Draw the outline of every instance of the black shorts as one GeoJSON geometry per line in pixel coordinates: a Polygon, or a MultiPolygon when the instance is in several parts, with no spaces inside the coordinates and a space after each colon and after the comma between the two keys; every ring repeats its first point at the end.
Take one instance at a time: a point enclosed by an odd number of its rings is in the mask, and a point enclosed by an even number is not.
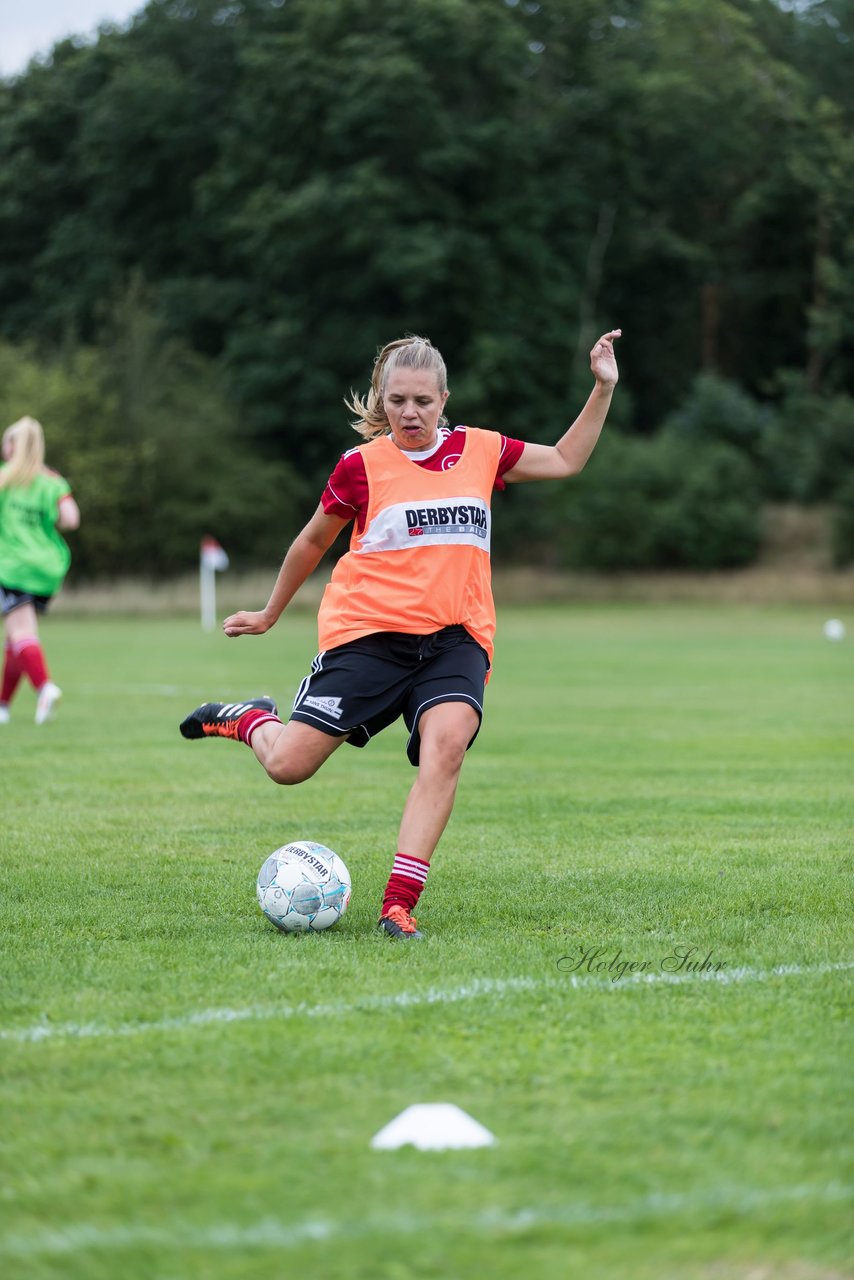
{"type": "Polygon", "coordinates": [[[32,593],[13,588],[6,587],[0,584],[0,613],[4,617],[22,605],[31,604],[38,614],[44,614],[52,597],[32,593]]]}
{"type": "Polygon", "coordinates": [[[298,690],[290,717],[334,736],[347,736],[351,745],[361,747],[402,715],[410,733],[406,754],[413,766],[419,763],[420,741],[418,726],[422,713],[436,703],[463,701],[473,706],[481,719],[484,687],[489,666],[487,654],[463,626],[450,626],[430,635],[411,635],[393,632],[376,633],[320,653],[298,690]]]}

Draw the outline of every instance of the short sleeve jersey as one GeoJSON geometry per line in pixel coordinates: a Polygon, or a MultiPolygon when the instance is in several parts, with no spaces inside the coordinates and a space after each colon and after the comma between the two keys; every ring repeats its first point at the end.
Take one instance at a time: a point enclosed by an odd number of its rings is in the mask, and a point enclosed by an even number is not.
{"type": "Polygon", "coordinates": [[[70,564],[71,555],[68,546],[56,527],[59,503],[72,492],[68,482],[56,472],[45,469],[32,481],[25,485],[0,486],[0,584],[6,588],[47,596],[53,595],[60,587],[70,564]]]}
{"type": "MultiPolygon", "coordinates": [[[[360,449],[356,447],[343,455],[333,471],[322,496],[324,513],[346,519],[355,518],[357,530],[361,531],[364,527],[369,495],[367,477],[360,449]]],[[[432,452],[406,452],[406,456],[427,470],[448,471],[460,461],[465,441],[465,426],[439,428],[439,442],[432,452]]],[[[495,479],[495,488],[499,490],[506,488],[506,482],[501,478],[518,463],[525,446],[524,441],[502,436],[502,447],[495,479]]]]}

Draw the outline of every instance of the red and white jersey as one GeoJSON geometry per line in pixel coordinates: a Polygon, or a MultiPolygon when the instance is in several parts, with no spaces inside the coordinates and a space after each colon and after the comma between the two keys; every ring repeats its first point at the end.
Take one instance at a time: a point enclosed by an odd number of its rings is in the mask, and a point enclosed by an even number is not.
{"type": "MultiPolygon", "coordinates": [[[[321,499],[325,513],[345,519],[355,518],[357,531],[361,531],[364,527],[369,497],[369,489],[361,445],[343,454],[330,477],[321,499]]],[[[438,472],[447,471],[455,467],[462,456],[466,438],[466,426],[440,427],[438,443],[432,451],[401,451],[408,458],[426,470],[438,472]]],[[[525,446],[525,442],[501,435],[501,448],[493,487],[502,491],[507,486],[501,477],[518,463],[525,446]]]]}

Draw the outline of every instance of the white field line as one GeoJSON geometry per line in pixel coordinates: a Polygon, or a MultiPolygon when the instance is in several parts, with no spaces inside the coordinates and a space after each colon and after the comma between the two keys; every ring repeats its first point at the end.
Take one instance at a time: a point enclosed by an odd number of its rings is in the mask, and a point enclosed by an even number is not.
{"type": "Polygon", "coordinates": [[[62,1040],[130,1037],[248,1021],[264,1021],[296,1018],[333,1018],[359,1012],[385,1011],[451,1004],[524,991],[548,991],[556,993],[574,989],[635,990],[652,986],[710,983],[721,986],[751,982],[763,982],[778,978],[819,976],[854,969],[854,960],[810,966],[782,965],[767,969],[740,968],[727,971],[680,974],[658,973],[636,973],[617,981],[592,975],[567,974],[563,977],[521,977],[502,979],[475,979],[467,984],[450,988],[429,988],[425,991],[403,992],[325,1004],[281,1003],[257,1004],[234,1008],[212,1008],[156,1020],[119,1023],[51,1023],[45,1020],[30,1026],[0,1029],[0,1042],[33,1043],[62,1040]]]}
{"type": "Polygon", "coordinates": [[[740,1217],[791,1203],[841,1203],[854,1199],[854,1185],[835,1183],[770,1188],[728,1186],[680,1194],[655,1193],[620,1204],[599,1204],[581,1201],[513,1209],[491,1207],[472,1212],[429,1215],[402,1213],[368,1214],[354,1221],[319,1218],[288,1223],[268,1217],[247,1225],[230,1221],[202,1227],[180,1219],[160,1225],[132,1224],[104,1228],[81,1222],[46,1229],[34,1234],[11,1234],[0,1238],[0,1256],[26,1258],[69,1255],[94,1251],[115,1251],[151,1248],[174,1251],[248,1249],[291,1249],[308,1242],[344,1241],[391,1233],[435,1235],[446,1232],[456,1236],[510,1234],[545,1227],[583,1227],[601,1224],[644,1223],[660,1218],[674,1219],[704,1212],[726,1212],[740,1217]]]}

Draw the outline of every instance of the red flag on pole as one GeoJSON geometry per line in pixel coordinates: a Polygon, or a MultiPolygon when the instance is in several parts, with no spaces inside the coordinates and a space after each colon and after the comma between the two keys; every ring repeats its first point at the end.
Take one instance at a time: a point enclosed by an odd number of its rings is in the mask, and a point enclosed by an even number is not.
{"type": "Polygon", "coordinates": [[[201,540],[201,561],[203,565],[216,571],[221,571],[227,569],[229,565],[229,560],[225,550],[214,537],[206,536],[201,540]]]}
{"type": "Polygon", "coordinates": [[[216,572],[227,569],[229,565],[228,555],[215,538],[207,536],[202,539],[200,549],[200,607],[202,628],[209,631],[214,629],[216,621],[216,572]]]}

